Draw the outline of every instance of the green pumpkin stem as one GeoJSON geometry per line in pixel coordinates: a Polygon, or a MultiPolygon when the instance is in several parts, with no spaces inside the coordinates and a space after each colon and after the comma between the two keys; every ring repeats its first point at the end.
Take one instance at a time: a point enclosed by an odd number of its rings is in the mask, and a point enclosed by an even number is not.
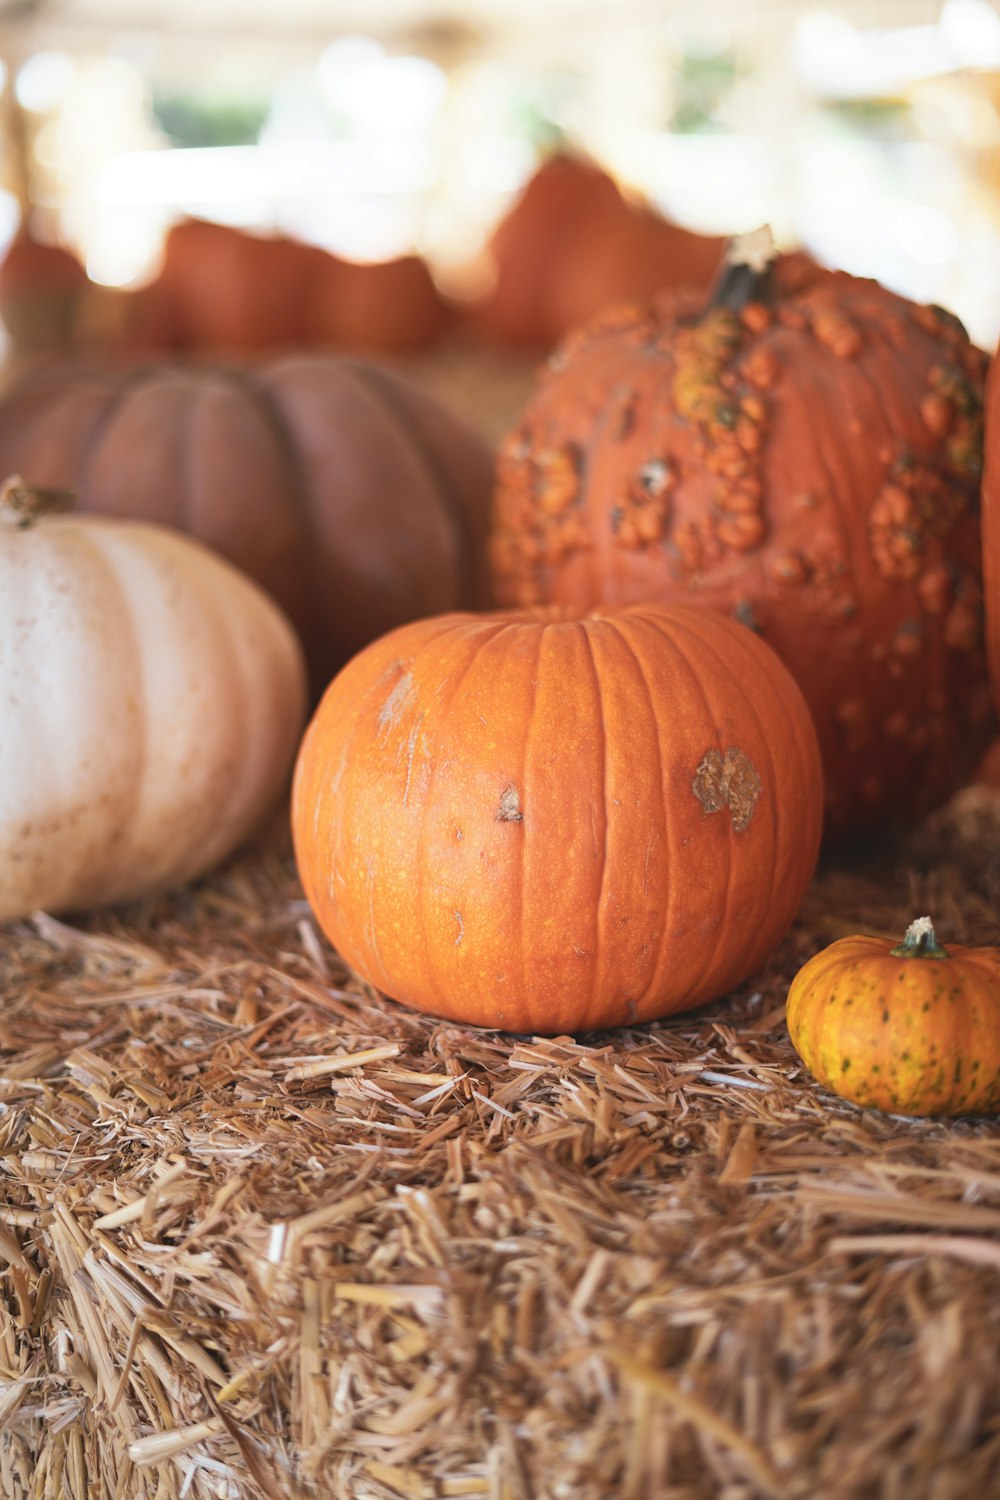
{"type": "Polygon", "coordinates": [[[9,477],[0,484],[0,522],[21,529],[29,527],[42,516],[50,512],[71,509],[77,496],[72,491],[35,486],[25,482],[18,474],[9,477]]]}
{"type": "Polygon", "coordinates": [[[891,949],[891,956],[906,958],[946,958],[950,956],[945,948],[938,944],[930,917],[920,917],[911,922],[905,933],[902,943],[891,949]]]}
{"type": "Polygon", "coordinates": [[[725,308],[738,313],[751,302],[770,304],[774,299],[773,272],[777,252],[770,226],[765,225],[756,230],[733,238],[727,247],[721,267],[711,292],[710,308],[725,308]]]}

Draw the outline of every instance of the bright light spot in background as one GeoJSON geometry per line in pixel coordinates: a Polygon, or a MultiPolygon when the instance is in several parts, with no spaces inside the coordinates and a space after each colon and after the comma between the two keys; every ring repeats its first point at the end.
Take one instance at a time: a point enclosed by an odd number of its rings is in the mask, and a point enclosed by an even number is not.
{"type": "Polygon", "coordinates": [[[317,71],[322,87],[331,98],[336,98],[344,83],[356,74],[385,60],[384,48],[373,39],[360,36],[349,36],[330,43],[323,52],[317,65],[317,71]]]}
{"type": "Polygon", "coordinates": [[[384,137],[428,130],[447,95],[447,79],[442,69],[430,59],[414,56],[388,57],[377,44],[362,38],[348,38],[333,44],[325,50],[319,64],[319,74],[331,106],[344,116],[350,127],[364,134],[384,137]]]}
{"type": "Polygon", "coordinates": [[[945,0],[940,17],[940,29],[944,43],[955,62],[960,65],[981,68],[996,67],[1000,62],[1000,17],[985,0],[945,0]]]}
{"type": "Polygon", "coordinates": [[[850,67],[856,51],[858,39],[854,26],[843,16],[828,12],[815,12],[801,17],[795,25],[792,47],[792,52],[797,74],[808,89],[821,95],[825,93],[831,79],[845,69],[850,67]]]}
{"type": "Polygon", "coordinates": [[[109,212],[99,218],[88,241],[86,253],[86,269],[91,280],[106,287],[124,287],[148,278],[157,266],[162,243],[162,227],[158,218],[109,212]]]}
{"type": "Polygon", "coordinates": [[[21,209],[17,196],[9,191],[0,189],[0,257],[4,253],[17,231],[21,221],[21,209]]]}
{"type": "Polygon", "coordinates": [[[74,65],[72,60],[67,54],[55,51],[44,51],[35,54],[22,65],[17,74],[15,90],[18,101],[25,109],[38,113],[50,111],[58,105],[73,81],[74,65]]]}
{"type": "Polygon", "coordinates": [[[681,51],[692,57],[707,59],[718,57],[725,53],[732,43],[732,33],[729,24],[721,17],[712,15],[702,10],[683,10],[670,17],[665,26],[668,37],[681,51]]]}
{"type": "Polygon", "coordinates": [[[959,251],[959,237],[955,226],[946,213],[929,205],[911,204],[900,211],[897,223],[900,245],[918,261],[927,266],[943,266],[953,261],[959,251]]]}

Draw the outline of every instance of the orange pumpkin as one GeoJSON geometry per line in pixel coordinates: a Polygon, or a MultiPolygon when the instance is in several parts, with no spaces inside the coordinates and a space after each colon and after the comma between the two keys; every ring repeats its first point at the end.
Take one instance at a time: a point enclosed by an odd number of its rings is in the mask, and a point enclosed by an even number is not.
{"type": "Polygon", "coordinates": [[[363,351],[406,352],[427,346],[441,333],[449,313],[424,260],[414,254],[369,264],[357,263],[281,234],[263,235],[195,218],[174,224],[166,239],[162,269],[156,279],[129,298],[134,310],[126,332],[133,341],[144,339],[147,345],[191,350],[254,351],[320,345],[363,351]]]}
{"type": "Polygon", "coordinates": [[[585,233],[564,249],[550,290],[544,342],[552,345],[569,330],[595,315],[603,308],[620,302],[645,301],[667,288],[685,286],[707,288],[714,277],[726,244],[721,237],[699,234],[667,220],[649,207],[620,200],[616,210],[595,216],[585,233]]]}
{"type": "Polygon", "coordinates": [[[708,286],[724,243],[669,222],[646,205],[634,205],[624,197],[613,177],[586,157],[561,150],[543,161],[493,232],[486,250],[494,285],[469,311],[472,328],[480,337],[510,345],[550,349],[571,327],[592,316],[607,303],[646,297],[662,288],[690,284],[708,286]]]}
{"type": "Polygon", "coordinates": [[[18,351],[37,353],[69,349],[89,281],[85,268],[75,254],[60,245],[43,241],[23,228],[13,239],[0,263],[0,315],[18,351]]]}
{"type": "Polygon", "coordinates": [[[796,290],[783,290],[784,264],[730,264],[709,299],[690,292],[611,312],[571,336],[550,362],[520,420],[500,448],[491,553],[498,601],[504,604],[558,602],[579,607],[654,597],[711,606],[754,625],[790,667],[813,710],[825,763],[830,833],[860,832],[906,820],[942,802],[971,770],[992,732],[983,650],[978,507],[985,359],[952,316],[843,273],[814,272],[797,260],[789,267],[796,290]]]}
{"type": "Polygon", "coordinates": [[[158,278],[143,292],[146,301],[158,307],[171,348],[247,351],[302,344],[306,325],[306,290],[323,252],[281,235],[253,234],[235,227],[189,218],[172,226],[165,241],[163,264],[158,278]]]}
{"type": "Polygon", "coordinates": [[[653,604],[577,617],[552,611],[439,616],[389,633],[356,656],[330,685],[303,741],[294,778],[292,820],[298,869],[319,923],[348,963],[369,982],[412,1007],[465,1022],[520,1032],[556,1033],[645,1021],[715,999],[754,973],[786,934],[812,874],[821,833],[821,772],[814,730],[799,690],[773,653],[747,629],[718,615],[653,604]]]}
{"type": "MultiPolygon", "coordinates": [[[[1000,360],[994,357],[986,384],[983,481],[982,496],[982,542],[986,639],[988,665],[996,709],[1000,714],[1000,360]]],[[[996,754],[1000,761],[1000,749],[996,754]]]]}
{"type": "Polygon", "coordinates": [[[309,298],[306,334],[307,342],[384,353],[409,353],[425,348],[441,337],[451,315],[425,260],[417,254],[402,255],[382,262],[363,263],[323,252],[324,257],[309,298]]]}
{"type": "Polygon", "coordinates": [[[791,1039],[807,1068],[826,1087],[858,1105],[909,1115],[952,1115],[1000,1110],[1000,949],[953,945],[946,950],[937,941],[929,917],[913,921],[900,945],[871,936],[852,936],[839,940],[812,958],[794,978],[788,994],[787,1023],[791,1039]]]}

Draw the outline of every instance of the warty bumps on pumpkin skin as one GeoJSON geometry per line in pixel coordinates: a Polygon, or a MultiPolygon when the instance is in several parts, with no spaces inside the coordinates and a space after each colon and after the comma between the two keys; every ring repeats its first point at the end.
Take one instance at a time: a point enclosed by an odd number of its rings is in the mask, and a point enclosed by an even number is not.
{"type": "Polygon", "coordinates": [[[369,982],[400,1001],[443,1017],[517,1032],[558,1033],[640,1022],[715,999],[757,971],[792,923],[814,869],[822,818],[822,777],[815,731],[800,692],[774,653],[744,627],[717,614],[653,604],[593,613],[553,610],[439,617],[400,628],[364,649],[333,681],[313,718],[299,754],[293,786],[292,817],[297,867],[319,923],[346,961],[369,982]]]}
{"type": "Polygon", "coordinates": [[[669,293],[648,305],[614,308],[571,336],[552,358],[519,422],[500,447],[491,544],[495,588],[500,604],[624,602],[645,597],[694,603],[731,613],[757,629],[789,666],[813,711],[825,763],[828,834],[864,833],[908,820],[944,801],[973,768],[992,732],[983,648],[978,493],[982,454],[982,402],[986,358],[949,313],[909,302],[871,282],[802,265],[793,266],[798,287],[787,286],[786,263],[727,267],[711,296],[669,293]]]}

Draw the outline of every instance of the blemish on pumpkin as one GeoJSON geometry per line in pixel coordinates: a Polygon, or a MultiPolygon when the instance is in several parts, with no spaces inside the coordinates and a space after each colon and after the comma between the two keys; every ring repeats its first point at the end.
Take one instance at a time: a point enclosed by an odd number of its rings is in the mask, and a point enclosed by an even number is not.
{"type": "Polygon", "coordinates": [[[456,947],[461,945],[464,935],[464,923],[461,912],[456,909],[453,913],[455,919],[458,925],[458,932],[454,942],[456,947]]]}
{"type": "Polygon", "coordinates": [[[511,822],[523,822],[519,790],[512,784],[508,784],[501,793],[496,817],[498,821],[511,822]]]}
{"type": "Polygon", "coordinates": [[[407,764],[403,800],[404,807],[408,804],[408,798],[411,785],[418,730],[420,721],[418,720],[412,726],[407,741],[407,764]]]}
{"type": "Polygon", "coordinates": [[[629,1023],[636,1022],[638,1015],[638,1006],[636,1001],[632,1000],[627,1002],[626,1013],[626,1018],[629,1023]]]}
{"type": "Polygon", "coordinates": [[[732,609],[732,617],[754,632],[760,633],[761,628],[760,623],[753,605],[749,599],[741,598],[736,601],[732,609]]]}
{"type": "Polygon", "coordinates": [[[723,756],[714,748],[707,751],[697,766],[692,782],[692,790],[707,815],[729,808],[734,829],[738,832],[744,831],[749,823],[762,789],[760,777],[746,752],[737,747],[729,747],[723,756]]]}
{"type": "Polygon", "coordinates": [[[378,720],[379,728],[394,727],[415,695],[415,691],[412,676],[407,672],[398,679],[379,711],[378,720]]]}

